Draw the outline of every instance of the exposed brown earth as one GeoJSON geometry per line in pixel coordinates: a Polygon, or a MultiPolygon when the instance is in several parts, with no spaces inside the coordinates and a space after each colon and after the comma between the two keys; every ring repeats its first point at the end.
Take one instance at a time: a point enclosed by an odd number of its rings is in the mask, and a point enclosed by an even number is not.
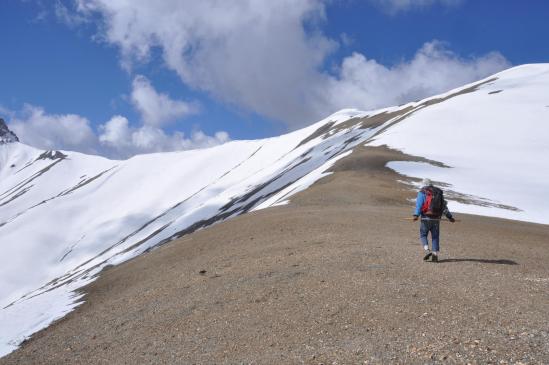
{"type": "Polygon", "coordinates": [[[335,166],[334,173],[293,198],[290,205],[250,213],[189,235],[124,264],[104,271],[99,279],[87,287],[86,303],[60,321],[35,335],[17,351],[0,360],[0,364],[138,364],[250,364],[479,363],[549,363],[549,226],[459,214],[460,223],[442,223],[441,261],[437,264],[423,262],[417,223],[401,219],[410,216],[412,209],[408,200],[415,193],[395,180],[404,179],[384,167],[387,160],[412,159],[384,148],[361,148],[335,166]]]}

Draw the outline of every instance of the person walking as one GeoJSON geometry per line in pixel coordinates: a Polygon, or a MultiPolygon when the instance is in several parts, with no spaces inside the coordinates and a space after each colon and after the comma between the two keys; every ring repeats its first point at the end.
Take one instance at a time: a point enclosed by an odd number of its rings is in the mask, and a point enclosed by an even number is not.
{"type": "Polygon", "coordinates": [[[424,261],[428,261],[431,257],[433,262],[438,262],[440,227],[440,221],[443,214],[453,224],[455,220],[447,207],[447,203],[443,196],[443,191],[433,185],[430,179],[426,178],[422,182],[422,187],[418,193],[416,200],[416,205],[412,220],[416,221],[421,218],[420,231],[420,241],[425,252],[424,261]],[[432,250],[429,249],[428,233],[431,232],[432,250]]]}

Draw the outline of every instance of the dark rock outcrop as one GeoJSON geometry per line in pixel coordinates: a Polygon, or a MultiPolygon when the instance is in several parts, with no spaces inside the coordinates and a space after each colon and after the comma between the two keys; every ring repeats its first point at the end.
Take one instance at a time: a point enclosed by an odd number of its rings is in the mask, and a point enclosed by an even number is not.
{"type": "Polygon", "coordinates": [[[10,131],[5,122],[1,117],[0,120],[0,144],[8,143],[13,142],[19,142],[19,140],[17,136],[11,131],[10,131]]]}

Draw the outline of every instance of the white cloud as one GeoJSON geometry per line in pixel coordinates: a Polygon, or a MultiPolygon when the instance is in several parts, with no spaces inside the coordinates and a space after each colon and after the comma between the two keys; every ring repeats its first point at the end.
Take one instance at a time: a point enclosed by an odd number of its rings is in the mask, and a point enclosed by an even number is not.
{"type": "Polygon", "coordinates": [[[131,134],[129,128],[129,123],[128,118],[118,115],[112,117],[109,121],[104,124],[100,126],[99,142],[104,145],[108,146],[112,148],[125,148],[131,144],[131,134]]]}
{"type": "Polygon", "coordinates": [[[161,126],[195,113],[199,110],[195,103],[189,103],[179,100],[173,100],[166,94],[157,92],[146,77],[139,75],[134,78],[132,85],[132,89],[131,100],[136,109],[141,113],[144,124],[155,126],[161,126]]]}
{"type": "Polygon", "coordinates": [[[113,158],[127,158],[137,154],[194,149],[209,147],[224,143],[230,140],[228,133],[224,131],[219,131],[210,136],[198,129],[193,130],[188,137],[182,132],[167,133],[159,127],[197,112],[199,107],[195,104],[172,99],[166,94],[157,92],[146,77],[139,75],[133,79],[131,98],[132,104],[141,115],[143,124],[134,127],[125,116],[115,115],[107,122],[99,125],[97,134],[91,127],[88,119],[76,114],[48,114],[42,107],[25,104],[21,110],[13,111],[0,105],[0,112],[9,119],[9,128],[15,132],[23,143],[42,149],[61,149],[101,155],[113,158]]]}
{"type": "MultiPolygon", "coordinates": [[[[72,11],[63,3],[60,0],[56,0],[54,7],[54,13],[56,18],[61,22],[71,27],[75,27],[83,24],[88,22],[88,18],[78,13],[79,12],[72,11]]],[[[43,12],[41,16],[43,19],[47,13],[43,12]]]]}
{"type": "MultiPolygon", "coordinates": [[[[324,61],[341,43],[323,35],[320,28],[325,18],[324,0],[230,1],[206,0],[165,0],[161,2],[113,0],[76,0],[80,14],[101,19],[98,29],[100,37],[106,42],[119,48],[123,65],[130,70],[134,62],[148,62],[151,50],[160,49],[165,66],[176,72],[185,84],[195,89],[207,91],[216,98],[245,110],[285,122],[292,128],[302,126],[344,107],[353,107],[369,109],[432,95],[502,70],[510,65],[500,53],[491,53],[474,58],[463,59],[434,40],[421,47],[413,58],[391,67],[384,66],[363,54],[357,53],[343,59],[333,72],[323,71],[324,61]]],[[[457,5],[459,0],[404,0],[382,1],[373,0],[388,9],[400,11],[420,6],[429,6],[434,4],[457,5]]],[[[150,109],[158,116],[159,104],[151,103],[150,109]]],[[[152,116],[148,124],[156,125],[152,116]]]]}
{"type": "Polygon", "coordinates": [[[315,0],[239,1],[195,0],[165,0],[161,2],[112,0],[78,1],[82,14],[101,15],[103,22],[99,27],[103,40],[119,47],[125,68],[131,69],[131,63],[148,61],[151,49],[157,47],[161,50],[165,64],[179,75],[182,81],[193,88],[207,91],[215,97],[245,110],[256,112],[269,117],[294,123],[306,121],[310,122],[311,114],[322,106],[322,101],[315,97],[315,89],[322,87],[322,76],[318,71],[327,54],[336,46],[336,42],[325,37],[315,30],[314,22],[323,19],[324,7],[321,1],[315,0]],[[305,23],[309,24],[311,31],[304,30],[305,23]]]}
{"type": "Polygon", "coordinates": [[[230,139],[228,133],[220,131],[211,136],[199,130],[194,130],[188,138],[183,132],[167,133],[161,129],[150,125],[144,125],[133,128],[127,118],[119,115],[114,116],[107,122],[99,126],[98,134],[91,129],[88,119],[75,114],[48,114],[43,108],[26,104],[21,111],[12,111],[2,108],[4,112],[9,118],[8,127],[16,133],[21,142],[42,149],[62,149],[94,154],[98,154],[113,158],[127,158],[137,154],[194,149],[209,147],[224,143],[230,139]]]}
{"type": "Polygon", "coordinates": [[[402,12],[408,11],[417,8],[424,8],[439,4],[443,6],[450,7],[454,7],[459,5],[466,0],[369,0],[373,3],[378,6],[386,12],[393,15],[402,12]]]}
{"type": "Polygon", "coordinates": [[[21,142],[43,149],[60,149],[75,150],[90,153],[96,153],[96,138],[88,120],[81,116],[74,114],[47,114],[43,108],[35,106],[29,104],[25,104],[20,112],[16,113],[12,113],[9,128],[14,131],[19,138],[21,142]]]}
{"type": "Polygon", "coordinates": [[[462,59],[445,47],[443,43],[437,41],[433,41],[423,45],[411,60],[396,65],[392,67],[387,67],[358,53],[344,59],[336,77],[331,79],[330,86],[325,89],[328,94],[326,98],[339,107],[357,107],[363,109],[379,108],[390,105],[397,105],[443,92],[481,78],[510,66],[507,60],[500,54],[495,52],[473,59],[462,59]]]}
{"type": "Polygon", "coordinates": [[[122,116],[114,116],[107,122],[100,126],[100,131],[99,140],[104,150],[108,151],[110,155],[126,158],[136,154],[194,149],[214,146],[229,141],[229,134],[221,130],[212,136],[209,136],[199,130],[193,131],[188,139],[182,132],[175,132],[172,134],[166,134],[162,129],[147,125],[136,128],[131,127],[128,120],[122,116]]]}

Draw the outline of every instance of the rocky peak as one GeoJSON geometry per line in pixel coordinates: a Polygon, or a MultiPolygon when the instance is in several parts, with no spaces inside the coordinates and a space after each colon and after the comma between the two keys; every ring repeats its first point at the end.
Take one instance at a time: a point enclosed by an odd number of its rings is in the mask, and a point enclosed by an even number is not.
{"type": "Polygon", "coordinates": [[[0,120],[0,145],[3,144],[13,142],[19,142],[19,140],[17,136],[13,132],[9,130],[5,122],[1,117],[0,120]]]}

